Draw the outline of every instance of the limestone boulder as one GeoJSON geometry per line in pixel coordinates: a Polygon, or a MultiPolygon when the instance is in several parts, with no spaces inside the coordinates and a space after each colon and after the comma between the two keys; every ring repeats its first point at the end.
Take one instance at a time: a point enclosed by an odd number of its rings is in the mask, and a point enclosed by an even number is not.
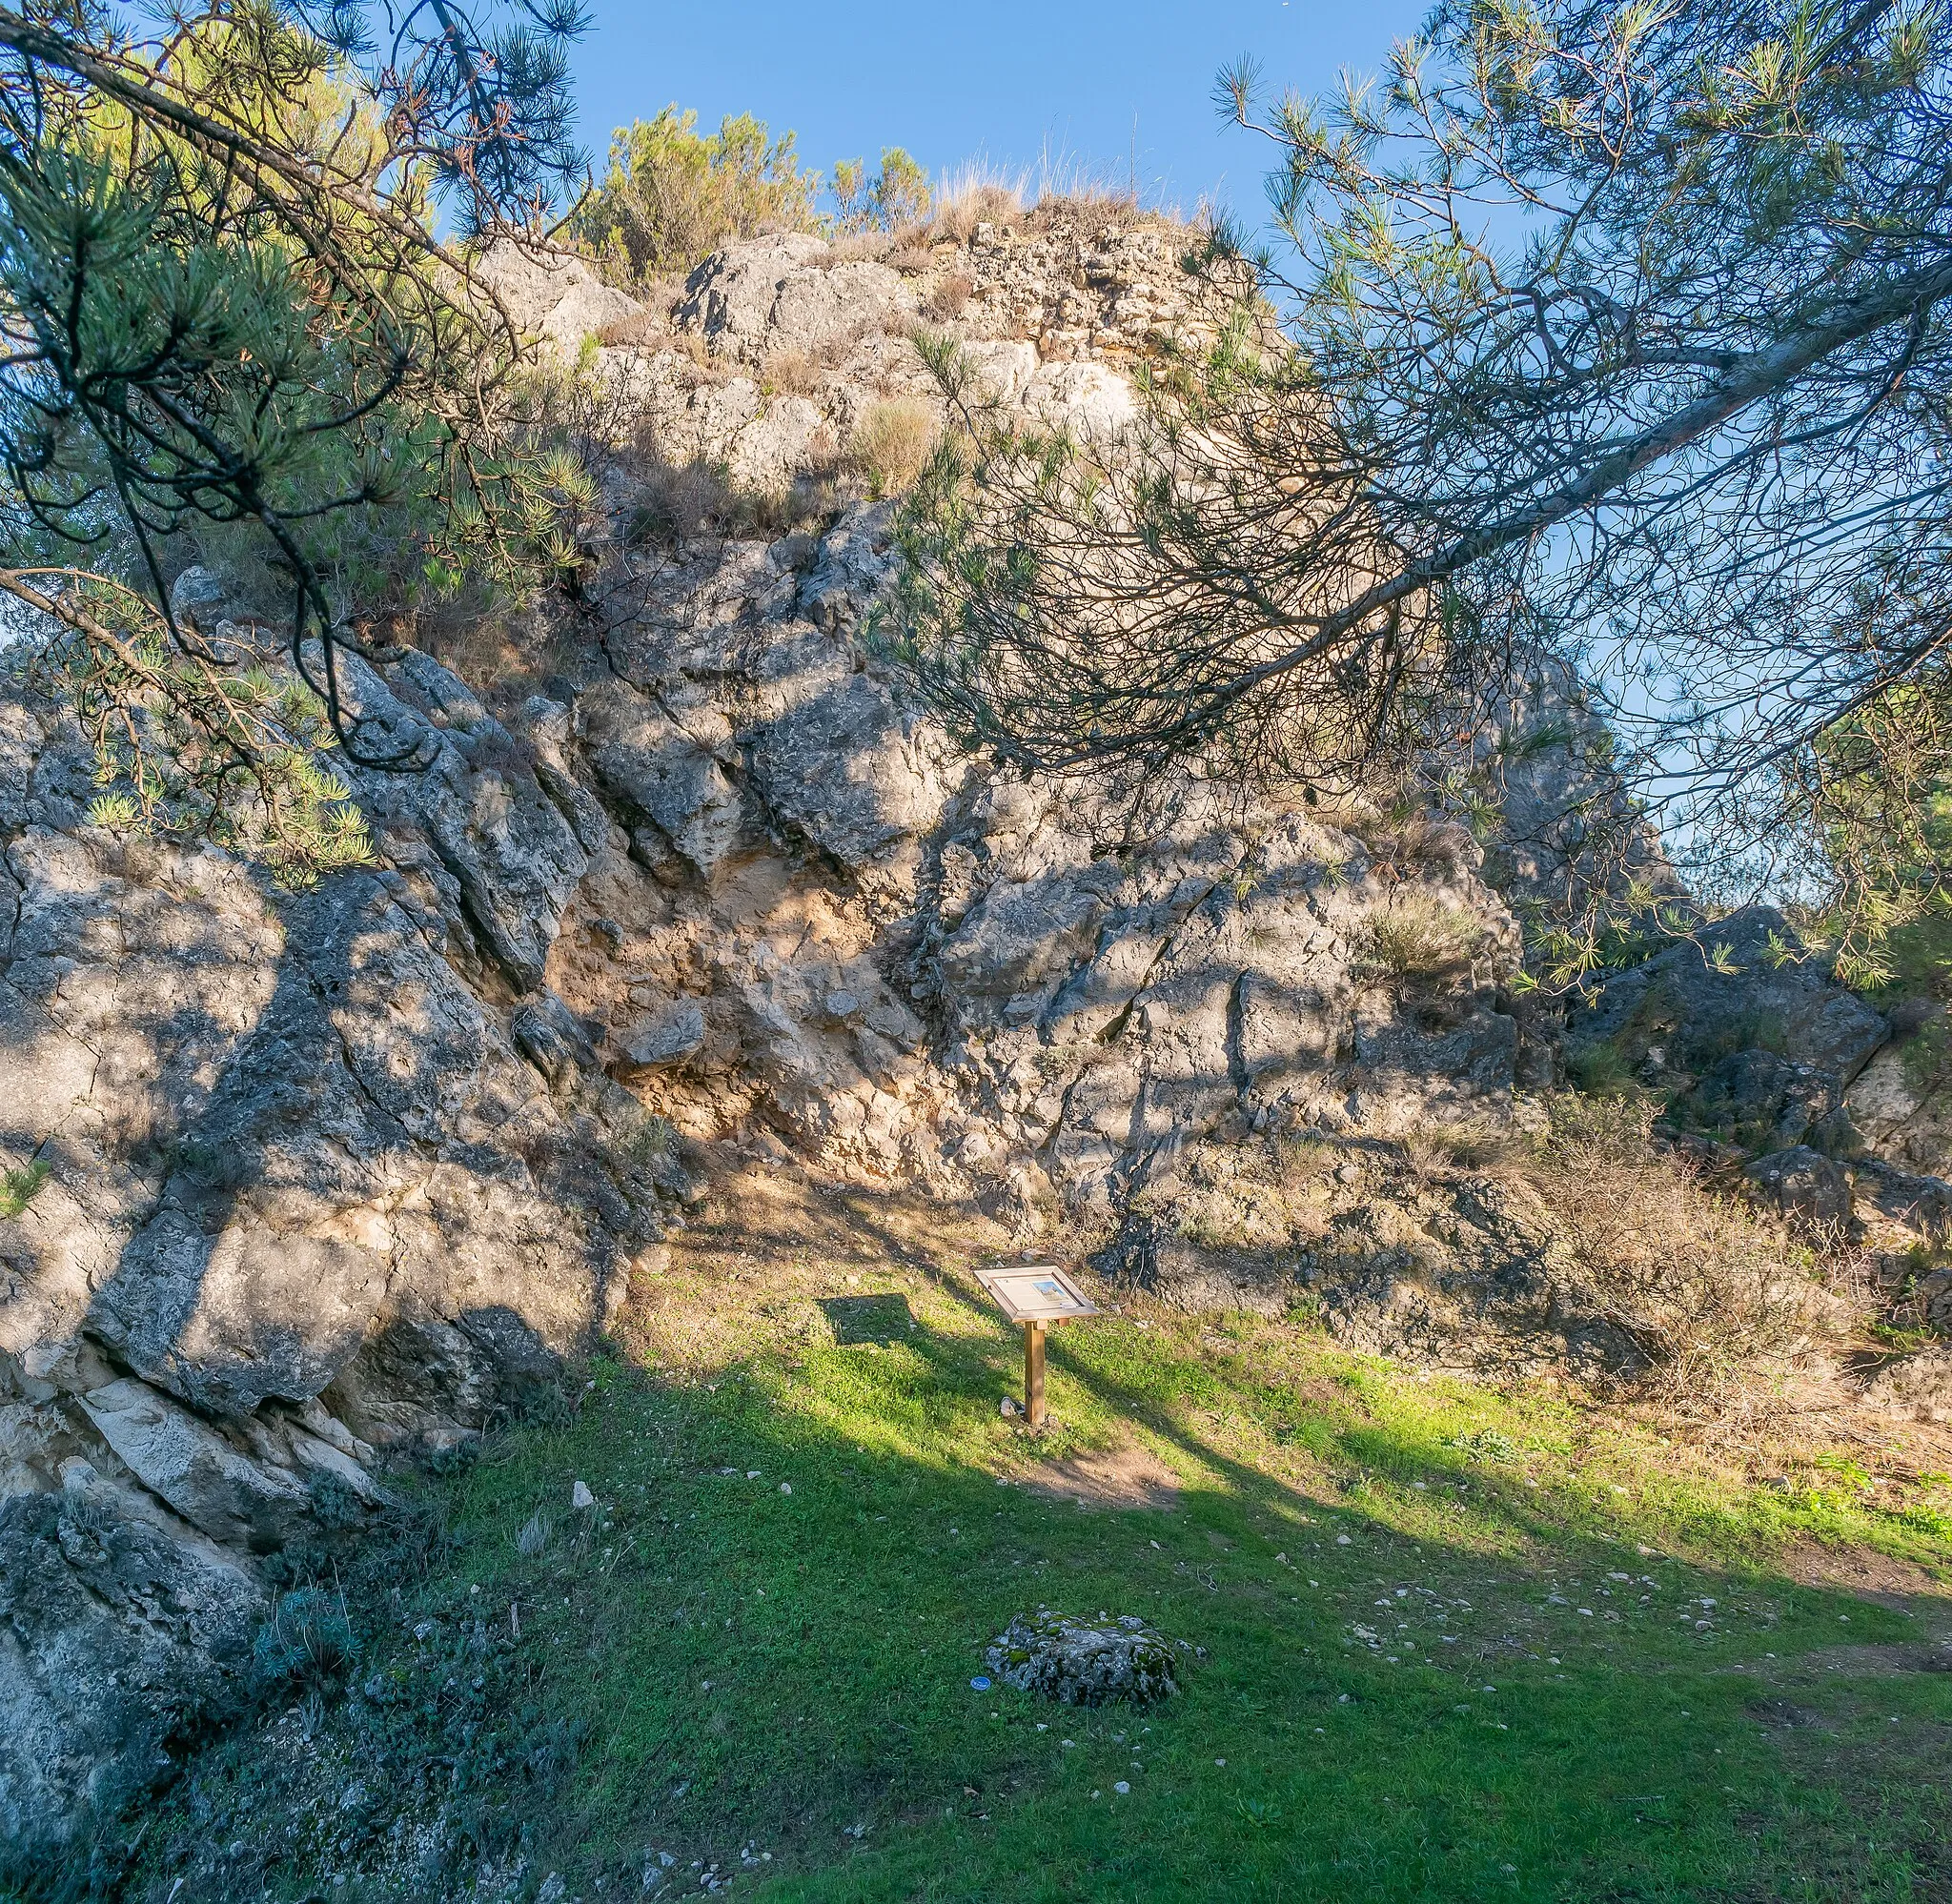
{"type": "Polygon", "coordinates": [[[546,991],[521,1007],[514,1016],[511,1029],[516,1045],[554,1087],[572,1083],[579,1073],[594,1070],[597,1061],[595,1049],[585,1029],[558,995],[546,991]]]}
{"type": "Polygon", "coordinates": [[[1806,1145],[1797,1145],[1761,1157],[1746,1167],[1744,1175],[1757,1193],[1785,1211],[1820,1225],[1847,1225],[1853,1218],[1853,1201],[1849,1178],[1837,1161],[1806,1145]]]}
{"type": "Polygon", "coordinates": [[[741,798],[713,748],[730,734],[719,716],[702,733],[678,722],[648,698],[619,687],[586,698],[580,707],[590,761],[600,784],[621,804],[624,812],[646,821],[707,881],[738,844],[741,828],[741,798]]]}
{"type": "Polygon", "coordinates": [[[491,246],[477,266],[483,280],[505,308],[519,333],[539,342],[559,359],[574,362],[587,338],[600,338],[618,328],[642,324],[648,316],[642,306],[623,293],[603,283],[583,260],[503,239],[491,246]]]}
{"type": "Polygon", "coordinates": [[[917,307],[917,298],[898,273],[880,263],[864,259],[833,261],[827,244],[807,234],[788,233],[736,242],[701,264],[686,282],[683,296],[672,314],[675,328],[701,333],[715,353],[756,363],[774,349],[815,350],[868,328],[885,329],[917,307]]]}
{"type": "Polygon", "coordinates": [[[858,871],[903,841],[915,840],[932,828],[947,799],[951,759],[939,732],[900,704],[887,687],[865,673],[857,673],[815,694],[752,731],[747,739],[752,783],[773,818],[850,870],[858,871]]]}
{"type": "Polygon", "coordinates": [[[1864,1399],[1869,1405],[1900,1418],[1935,1423],[1952,1422],[1952,1348],[1935,1347],[1912,1352],[1884,1366],[1866,1386],[1864,1399]]]}
{"type": "Polygon", "coordinates": [[[88,1392],[80,1404],[111,1449],[146,1489],[185,1520],[221,1545],[250,1552],[275,1551],[306,1522],[309,1504],[305,1489],[293,1477],[259,1464],[202,1421],[140,1380],[125,1379],[88,1392]]]}

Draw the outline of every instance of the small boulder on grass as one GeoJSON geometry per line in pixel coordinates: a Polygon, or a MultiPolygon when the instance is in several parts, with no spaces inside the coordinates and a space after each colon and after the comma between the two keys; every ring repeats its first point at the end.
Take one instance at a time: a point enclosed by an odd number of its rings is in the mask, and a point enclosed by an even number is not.
{"type": "Polygon", "coordinates": [[[1093,1706],[1121,1701],[1146,1705],[1179,1693],[1177,1671],[1187,1661],[1204,1656],[1204,1650],[1164,1637],[1133,1615],[1091,1623],[1040,1609],[1034,1616],[1017,1619],[990,1646],[985,1658],[992,1675],[1012,1687],[1067,1704],[1093,1706]]]}

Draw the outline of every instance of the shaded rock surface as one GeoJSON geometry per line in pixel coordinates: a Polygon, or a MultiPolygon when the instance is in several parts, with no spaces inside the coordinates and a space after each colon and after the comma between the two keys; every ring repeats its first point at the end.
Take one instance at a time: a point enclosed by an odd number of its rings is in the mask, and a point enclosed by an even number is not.
{"type": "Polygon", "coordinates": [[[373,794],[389,862],[287,897],[213,848],[117,840],[84,823],[90,764],[74,735],[10,689],[0,705],[18,768],[0,835],[7,927],[0,948],[0,1039],[10,1088],[0,1111],[0,1156],[10,1170],[38,1158],[50,1173],[17,1216],[0,1224],[0,1528],[5,1528],[9,1643],[29,1665],[0,1721],[0,1795],[30,1839],[153,1773],[157,1738],[233,1677],[265,1599],[256,1563],[305,1529],[321,1485],[357,1503],[380,1498],[376,1450],[458,1439],[589,1333],[660,1223],[658,1185],[622,1142],[644,1115],[562,1022],[540,1067],[535,1006],[523,1040],[495,1000],[539,970],[583,850],[509,737],[452,676],[419,657],[367,691],[441,737],[430,775],[373,794]],[[443,733],[436,699],[468,721],[443,733]]]}
{"type": "Polygon", "coordinates": [[[63,1825],[90,1812],[110,1819],[172,1763],[173,1749],[204,1722],[224,1716],[238,1701],[263,1599],[256,1580],[220,1548],[144,1515],[71,1456],[68,1485],[55,1491],[13,1493],[0,1503],[0,1836],[16,1853],[57,1835],[63,1825]]]}
{"type": "Polygon", "coordinates": [[[1594,1062],[1668,1092],[1664,1130],[1705,1164],[1733,1165],[1757,1197],[1824,1229],[1871,1238],[1890,1254],[1922,1242],[1935,1247],[1952,1229],[1952,1184],[1936,1173],[1952,1156],[1938,1134],[1952,1123],[1937,1076],[1938,1017],[1900,1025],[1835,980],[1828,960],[1803,946],[1790,922],[1775,908],[1755,904],[1608,980],[1590,1003],[1568,1016],[1567,1038],[1572,1065],[1594,1062]]]}
{"type": "Polygon", "coordinates": [[[1101,1274],[1190,1312],[1241,1307],[1270,1316],[1310,1314],[1351,1348],[1469,1371],[1607,1373],[1639,1367],[1640,1352],[1563,1255],[1550,1210],[1516,1177],[1454,1171],[1426,1177],[1387,1143],[1313,1132],[1210,1140],[1188,1146],[1170,1179],[1152,1184],[1127,1204],[1117,1232],[1094,1260],[1101,1274]]]}

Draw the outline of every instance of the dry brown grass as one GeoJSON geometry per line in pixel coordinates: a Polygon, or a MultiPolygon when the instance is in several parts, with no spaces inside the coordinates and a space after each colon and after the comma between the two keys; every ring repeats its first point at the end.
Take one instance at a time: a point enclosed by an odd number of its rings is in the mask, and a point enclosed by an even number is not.
{"type": "Polygon", "coordinates": [[[1071,179],[1061,189],[1047,190],[1025,215],[1024,229],[1034,233],[1085,224],[1095,225],[1109,221],[1122,225],[1139,224],[1167,226],[1177,222],[1167,214],[1147,211],[1129,190],[1087,179],[1071,179]]]}
{"type": "Polygon", "coordinates": [[[716,375],[722,375],[722,367],[714,362],[706,339],[698,332],[685,331],[672,334],[669,339],[670,347],[686,356],[700,370],[716,375]]]}
{"type": "Polygon", "coordinates": [[[930,218],[916,235],[920,242],[950,241],[966,244],[980,223],[1001,224],[1017,220],[1023,213],[1027,177],[1007,177],[972,167],[946,180],[937,197],[930,218]]]}
{"type": "Polygon", "coordinates": [[[824,367],[818,358],[803,349],[789,347],[775,351],[767,356],[761,372],[762,389],[769,394],[810,395],[818,388],[824,367]]]}
{"type": "Polygon", "coordinates": [[[1511,1124],[1484,1119],[1473,1119],[1454,1123],[1424,1125],[1413,1129],[1402,1140],[1404,1152],[1420,1176],[1433,1177],[1451,1171],[1482,1172],[1503,1170],[1532,1161],[1535,1146],[1526,1133],[1511,1124]]]}
{"type": "Polygon", "coordinates": [[[1641,1387],[1651,1399],[1687,1411],[1714,1412],[1754,1398],[1769,1374],[1848,1339],[1863,1302],[1852,1259],[1843,1251],[1819,1252],[1779,1219],[1712,1187],[1679,1159],[1655,1151],[1647,1133],[1650,1107],[1631,1098],[1592,1099],[1570,1095],[1556,1101],[1552,1133],[1528,1174],[1551,1215],[1567,1258],[1608,1319],[1631,1338],[1648,1362],[1641,1387]]]}
{"type": "Polygon", "coordinates": [[[857,261],[882,261],[887,258],[896,242],[884,231],[838,234],[831,240],[826,256],[821,262],[829,266],[857,261]]]}
{"type": "Polygon", "coordinates": [[[745,491],[733,485],[722,466],[703,460],[666,462],[646,447],[632,460],[629,500],[620,539],[627,548],[672,546],[696,537],[776,537],[813,526],[833,505],[838,457],[822,456],[788,487],[777,492],[745,491]]]}
{"type": "Polygon", "coordinates": [[[933,450],[937,432],[936,416],[925,401],[912,396],[894,396],[867,405],[856,426],[850,447],[850,459],[867,480],[873,494],[880,498],[903,494],[915,483],[933,450]]]}
{"type": "Polygon", "coordinates": [[[1440,983],[1462,976],[1483,942],[1487,929],[1471,912],[1416,891],[1400,894],[1371,922],[1364,962],[1374,974],[1425,984],[1440,983]]]}
{"type": "Polygon", "coordinates": [[[965,273],[951,273],[936,284],[924,303],[923,310],[927,316],[938,321],[949,321],[960,317],[969,302],[975,289],[974,281],[965,273]]]}

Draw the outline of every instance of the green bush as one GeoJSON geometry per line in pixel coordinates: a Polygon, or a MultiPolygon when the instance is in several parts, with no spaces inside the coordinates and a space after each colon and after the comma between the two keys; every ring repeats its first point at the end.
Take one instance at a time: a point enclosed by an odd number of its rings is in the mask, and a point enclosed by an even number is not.
{"type": "Polygon", "coordinates": [[[357,1658],[357,1643],[341,1599],[317,1588],[304,1588],[281,1596],[254,1642],[253,1662],[257,1678],[268,1687],[293,1684],[315,1689],[338,1684],[357,1658]]]}
{"type": "Polygon", "coordinates": [[[1625,1056],[1611,1040],[1601,1040],[1567,1049],[1565,1064],[1568,1081],[1579,1090],[1593,1096],[1610,1096],[1628,1091],[1635,1083],[1632,1067],[1625,1056]]]}
{"type": "Polygon", "coordinates": [[[639,280],[689,270],[728,239],[773,230],[813,231],[818,174],[801,169],[792,132],[773,141],[765,124],[747,114],[725,117],[716,134],[698,134],[695,112],[671,106],[613,134],[605,181],[579,215],[578,228],[582,240],[639,280]]]}
{"type": "Polygon", "coordinates": [[[903,148],[883,149],[880,171],[870,178],[863,161],[843,161],[836,165],[832,191],[836,206],[834,225],[839,232],[894,231],[922,222],[928,216],[933,199],[925,172],[903,148]]]}

